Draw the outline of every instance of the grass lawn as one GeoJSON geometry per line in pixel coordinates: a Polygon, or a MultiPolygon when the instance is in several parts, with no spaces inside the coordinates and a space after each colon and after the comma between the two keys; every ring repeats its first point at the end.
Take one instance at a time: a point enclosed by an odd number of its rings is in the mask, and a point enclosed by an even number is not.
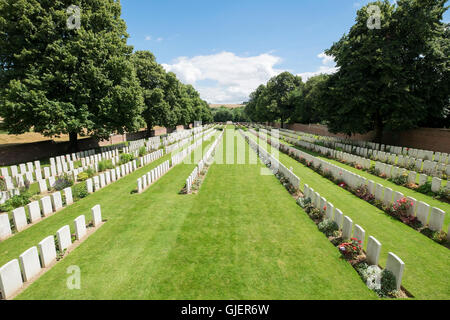
{"type": "MultiPolygon", "coordinates": [[[[136,178],[166,160],[166,156],[148,166],[139,170],[80,201],[52,217],[0,244],[0,265],[14,258],[33,245],[82,214],[90,215],[90,208],[101,203],[103,217],[107,222],[81,245],[22,293],[17,299],[377,299],[376,295],[368,289],[350,265],[340,258],[339,253],[295,202],[274,176],[260,175],[261,165],[212,165],[198,194],[186,195],[178,194],[195,164],[181,164],[172,169],[154,185],[140,195],[130,193],[136,186],[136,178]],[[81,269],[81,290],[68,290],[66,286],[66,268],[77,264],[81,269]]],[[[234,131],[227,132],[224,139],[234,138],[234,131]]],[[[203,148],[212,143],[205,141],[203,148]]]]}
{"type": "MultiPolygon", "coordinates": [[[[450,299],[450,251],[445,247],[436,243],[430,239],[402,223],[386,215],[380,210],[350,193],[283,153],[280,153],[280,160],[287,168],[292,167],[294,172],[301,180],[301,186],[306,183],[347,215],[357,224],[364,228],[366,232],[366,238],[371,235],[378,239],[382,245],[380,260],[381,265],[384,266],[389,251],[397,254],[405,263],[405,269],[403,279],[403,286],[417,298],[422,299],[450,299]]],[[[261,145],[270,151],[270,147],[264,141],[260,141],[261,145]]],[[[252,139],[256,140],[255,135],[249,134],[252,139]]]]}

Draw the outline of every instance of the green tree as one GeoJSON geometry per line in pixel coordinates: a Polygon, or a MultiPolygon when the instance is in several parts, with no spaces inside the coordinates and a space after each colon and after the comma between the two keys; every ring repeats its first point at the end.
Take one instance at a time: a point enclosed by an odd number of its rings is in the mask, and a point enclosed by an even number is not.
{"type": "Polygon", "coordinates": [[[143,90],[144,106],[142,114],[146,124],[148,133],[152,131],[154,126],[159,125],[163,125],[165,122],[165,114],[169,112],[170,108],[169,104],[165,100],[165,94],[164,89],[167,85],[166,77],[166,73],[162,66],[157,63],[154,55],[149,51],[138,51],[133,54],[132,59],[142,90],[143,90]]]}
{"type": "Polygon", "coordinates": [[[291,95],[292,103],[295,107],[295,115],[292,117],[294,121],[307,124],[312,123],[318,123],[322,121],[321,112],[325,101],[325,95],[327,88],[327,82],[330,76],[325,74],[320,74],[309,79],[304,86],[293,91],[291,95]]]}
{"type": "Polygon", "coordinates": [[[444,84],[444,79],[448,79],[448,54],[445,58],[442,52],[441,42],[445,30],[441,21],[445,11],[444,0],[399,0],[395,6],[386,1],[372,2],[381,9],[381,29],[369,29],[367,23],[371,15],[367,6],[358,11],[355,25],[351,29],[349,33],[345,35],[325,53],[334,57],[339,69],[337,73],[331,76],[328,83],[329,91],[323,95],[325,103],[321,113],[326,120],[331,132],[342,132],[347,134],[364,133],[375,129],[377,141],[381,142],[384,129],[399,130],[413,128],[427,117],[429,103],[433,105],[434,110],[442,110],[448,105],[449,97],[448,81],[444,84]],[[444,89],[436,100],[432,97],[432,93],[444,89]]]}
{"type": "Polygon", "coordinates": [[[21,134],[32,129],[47,136],[69,134],[72,150],[77,148],[77,134],[107,138],[113,132],[135,131],[142,123],[140,115],[143,103],[142,93],[130,57],[133,48],[127,45],[127,35],[125,22],[121,18],[121,3],[113,0],[73,0],[69,1],[53,0],[0,0],[0,114],[4,119],[4,125],[11,134],[21,134]],[[71,13],[67,13],[67,8],[73,4],[81,8],[81,28],[69,29],[67,23],[71,13]]]}

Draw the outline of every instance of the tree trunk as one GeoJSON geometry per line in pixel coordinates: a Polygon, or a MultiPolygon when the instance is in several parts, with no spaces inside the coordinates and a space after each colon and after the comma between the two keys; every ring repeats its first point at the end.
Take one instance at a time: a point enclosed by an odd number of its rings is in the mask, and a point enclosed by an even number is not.
{"type": "Polygon", "coordinates": [[[77,132],[70,132],[69,135],[69,152],[73,153],[78,151],[78,143],[77,136],[78,136],[77,132]]]}
{"type": "Polygon", "coordinates": [[[147,137],[152,137],[153,125],[149,123],[147,123],[147,137]]]}
{"type": "Polygon", "coordinates": [[[378,114],[375,121],[375,142],[381,144],[382,144],[383,138],[383,131],[384,127],[380,117],[378,114]]]}

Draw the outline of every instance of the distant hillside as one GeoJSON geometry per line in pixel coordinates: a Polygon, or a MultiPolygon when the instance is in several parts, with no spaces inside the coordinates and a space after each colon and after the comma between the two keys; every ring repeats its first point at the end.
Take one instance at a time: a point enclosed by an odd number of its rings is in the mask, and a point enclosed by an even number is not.
{"type": "Polygon", "coordinates": [[[210,108],[220,108],[222,106],[226,106],[224,107],[232,109],[237,108],[244,107],[244,105],[242,104],[209,104],[210,108]]]}

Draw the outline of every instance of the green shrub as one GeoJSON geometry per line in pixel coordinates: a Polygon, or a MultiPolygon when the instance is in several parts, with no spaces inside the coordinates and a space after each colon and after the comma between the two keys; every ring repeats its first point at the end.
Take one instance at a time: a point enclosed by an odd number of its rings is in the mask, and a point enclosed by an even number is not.
{"type": "Polygon", "coordinates": [[[318,227],[320,231],[324,233],[327,237],[333,236],[335,231],[338,231],[339,229],[339,228],[336,222],[332,221],[333,220],[326,219],[318,224],[318,227]]]}
{"type": "Polygon", "coordinates": [[[381,288],[378,293],[381,296],[395,296],[395,294],[397,290],[396,282],[396,278],[392,272],[388,270],[384,269],[382,272],[381,277],[381,288]]]}
{"type": "Polygon", "coordinates": [[[121,164],[125,164],[133,160],[134,158],[134,157],[132,154],[128,154],[124,153],[120,155],[120,162],[121,164]]]}
{"type": "Polygon", "coordinates": [[[88,176],[88,178],[92,178],[95,174],[95,173],[94,169],[90,168],[89,168],[85,171],[84,171],[88,176]]]}
{"type": "Polygon", "coordinates": [[[72,178],[67,174],[65,174],[57,179],[53,187],[55,190],[60,191],[68,187],[71,187],[74,183],[72,178]]]}
{"type": "Polygon", "coordinates": [[[432,191],[431,187],[432,183],[428,181],[423,185],[419,186],[416,190],[416,191],[426,195],[432,196],[435,194],[432,191]]]}
{"type": "Polygon", "coordinates": [[[144,146],[140,148],[139,151],[139,157],[141,157],[145,155],[146,153],[147,152],[145,147],[144,146]]]}
{"type": "Polygon", "coordinates": [[[76,185],[73,187],[73,195],[75,199],[82,199],[88,196],[89,192],[88,194],[87,188],[85,183],[81,183],[76,185]]]}
{"type": "Polygon", "coordinates": [[[84,181],[88,179],[89,177],[88,173],[84,172],[80,172],[77,176],[77,180],[80,181],[84,181]]]}
{"type": "Polygon", "coordinates": [[[405,185],[408,183],[408,175],[406,174],[402,174],[404,175],[399,175],[399,176],[388,179],[390,181],[398,185],[404,186],[405,185]]]}
{"type": "Polygon", "coordinates": [[[24,206],[30,203],[32,195],[27,191],[26,191],[19,194],[21,195],[16,195],[6,201],[4,204],[0,205],[0,212],[8,212],[20,207],[24,206]]]}
{"type": "Polygon", "coordinates": [[[109,169],[113,169],[114,167],[111,160],[103,160],[99,162],[98,163],[98,170],[99,172],[103,172],[109,169]]]}

